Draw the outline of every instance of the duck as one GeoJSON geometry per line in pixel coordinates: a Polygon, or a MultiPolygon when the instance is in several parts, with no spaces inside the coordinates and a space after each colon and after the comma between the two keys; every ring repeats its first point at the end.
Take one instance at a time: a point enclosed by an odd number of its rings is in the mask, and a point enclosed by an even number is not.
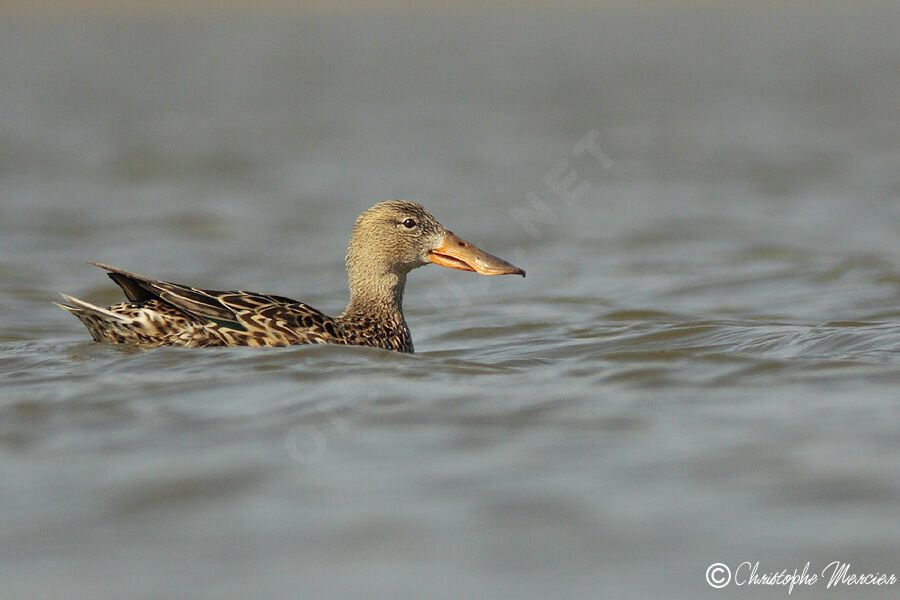
{"type": "Polygon", "coordinates": [[[127,300],[104,308],[62,293],[65,303],[54,303],[78,318],[96,342],[152,347],[167,346],[198,347],[232,346],[277,347],[305,344],[331,344],[374,347],[404,353],[414,353],[413,341],[403,313],[402,301],[408,273],[414,269],[431,264],[486,275],[525,275],[525,271],[461,239],[447,229],[421,205],[409,201],[391,200],[376,204],[359,215],[354,226],[346,256],[350,298],[346,309],[338,316],[330,316],[312,306],[287,297],[244,291],[216,291],[152,279],[99,262],[89,263],[107,271],[108,276],[121,288],[127,300]]]}

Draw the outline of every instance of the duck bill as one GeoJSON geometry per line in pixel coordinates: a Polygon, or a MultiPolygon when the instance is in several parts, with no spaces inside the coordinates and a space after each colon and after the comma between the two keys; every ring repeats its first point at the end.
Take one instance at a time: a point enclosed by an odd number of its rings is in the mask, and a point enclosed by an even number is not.
{"type": "Polygon", "coordinates": [[[500,275],[511,274],[525,276],[525,271],[497,257],[487,253],[449,232],[444,237],[442,245],[429,252],[429,260],[433,263],[446,267],[468,271],[473,271],[483,275],[500,275]]]}

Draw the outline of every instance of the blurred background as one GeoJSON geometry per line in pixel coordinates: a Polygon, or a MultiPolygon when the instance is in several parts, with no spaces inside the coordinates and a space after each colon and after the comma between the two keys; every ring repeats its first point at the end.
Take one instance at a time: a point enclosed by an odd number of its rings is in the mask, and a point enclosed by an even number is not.
{"type": "MultiPolygon", "coordinates": [[[[760,561],[760,573],[847,560],[857,572],[900,572],[900,97],[900,3],[889,1],[386,2],[131,2],[0,1],[0,563],[3,598],[471,598],[727,597],[703,580],[709,564],[760,561]],[[417,355],[334,347],[144,351],[93,344],[78,321],[50,304],[60,290],[102,305],[119,301],[121,293],[89,259],[179,283],[279,293],[337,315],[347,299],[343,258],[354,219],[364,208],[393,197],[421,202],[456,234],[528,270],[528,278],[489,278],[433,267],[411,273],[405,303],[417,355]]],[[[794,589],[799,597],[896,597],[897,588],[822,588],[794,589]]],[[[777,597],[786,590],[740,589],[748,597],[777,597]]]]}

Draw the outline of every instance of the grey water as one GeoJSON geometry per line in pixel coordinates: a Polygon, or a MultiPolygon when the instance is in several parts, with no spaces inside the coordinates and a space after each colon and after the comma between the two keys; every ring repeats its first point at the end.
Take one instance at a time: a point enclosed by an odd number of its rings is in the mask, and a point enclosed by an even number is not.
{"type": "MultiPolygon", "coordinates": [[[[0,596],[5,599],[237,598],[786,598],[785,587],[713,590],[705,581],[707,566],[758,561],[761,573],[848,561],[856,572],[900,572],[900,5],[896,2],[678,2],[379,6],[145,9],[0,11],[0,596]],[[409,275],[405,307],[417,354],[322,346],[275,349],[140,349],[94,344],[78,321],[51,304],[62,291],[102,305],[119,301],[121,293],[89,259],[183,284],[278,293],[337,314],[348,299],[343,259],[353,220],[366,207],[391,197],[419,201],[459,236],[528,270],[527,278],[489,278],[430,265],[409,275]]],[[[793,597],[896,597],[898,586],[795,587],[793,597]]]]}

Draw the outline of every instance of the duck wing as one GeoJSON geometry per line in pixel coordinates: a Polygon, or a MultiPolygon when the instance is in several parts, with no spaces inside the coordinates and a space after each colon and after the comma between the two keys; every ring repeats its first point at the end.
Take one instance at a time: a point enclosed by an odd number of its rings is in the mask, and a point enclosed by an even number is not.
{"type": "Polygon", "coordinates": [[[219,293],[217,300],[234,314],[237,322],[242,325],[246,330],[265,337],[291,340],[287,343],[346,343],[340,327],[334,318],[306,304],[286,297],[241,291],[219,293]]]}
{"type": "Polygon", "coordinates": [[[222,292],[201,289],[148,278],[116,267],[92,261],[91,264],[106,270],[110,278],[121,287],[128,299],[133,302],[141,302],[157,298],[190,315],[217,322],[222,321],[237,324],[235,313],[220,302],[217,298],[222,292]]]}
{"type": "Polygon", "coordinates": [[[105,264],[93,262],[91,264],[107,270],[109,277],[121,287],[131,302],[142,302],[155,298],[193,317],[214,323],[223,328],[241,332],[230,336],[238,343],[246,337],[253,337],[263,345],[280,345],[300,343],[345,343],[338,326],[333,318],[308,305],[286,297],[242,291],[213,291],[152,279],[105,264]]]}

